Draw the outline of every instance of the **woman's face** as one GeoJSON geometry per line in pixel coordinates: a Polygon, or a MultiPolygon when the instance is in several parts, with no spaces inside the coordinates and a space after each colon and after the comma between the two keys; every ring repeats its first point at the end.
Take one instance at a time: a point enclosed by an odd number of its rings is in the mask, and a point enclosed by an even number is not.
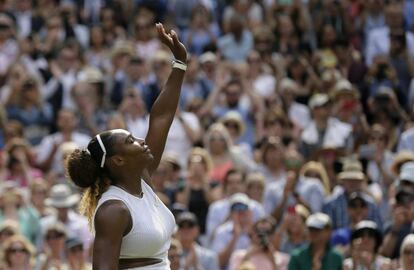
{"type": "Polygon", "coordinates": [[[370,232],[366,232],[362,234],[361,237],[356,239],[352,241],[352,247],[353,249],[357,249],[357,251],[364,251],[372,253],[376,252],[375,251],[375,246],[376,242],[374,234],[370,232]]]}
{"type": "Polygon", "coordinates": [[[104,42],[104,37],[103,33],[102,28],[96,26],[91,29],[91,42],[90,40],[91,45],[102,45],[104,42]]]}
{"type": "Polygon", "coordinates": [[[21,242],[15,242],[13,243],[12,243],[9,249],[7,249],[6,253],[11,266],[15,267],[19,266],[23,268],[15,268],[18,269],[25,269],[22,267],[27,264],[30,257],[30,255],[28,251],[25,247],[21,242]]]}
{"type": "Polygon", "coordinates": [[[34,104],[37,104],[39,100],[39,91],[38,87],[35,83],[31,82],[27,82],[23,84],[21,89],[22,99],[26,101],[27,102],[34,104]]]}
{"type": "Polygon", "coordinates": [[[247,187],[247,188],[246,192],[249,197],[250,198],[255,200],[259,202],[262,202],[264,191],[264,187],[262,183],[258,182],[251,182],[247,187]]]}
{"type": "Polygon", "coordinates": [[[265,154],[264,159],[264,163],[267,165],[275,164],[279,164],[283,161],[284,155],[282,151],[281,147],[273,146],[269,148],[268,148],[265,154]]]}
{"type": "Polygon", "coordinates": [[[204,158],[199,155],[193,155],[190,159],[188,169],[190,174],[196,176],[204,176],[206,173],[206,167],[203,159],[204,158]]]}
{"type": "Polygon", "coordinates": [[[145,167],[151,163],[154,158],[150,148],[146,143],[144,139],[135,137],[129,132],[125,130],[112,130],[113,136],[116,136],[116,142],[114,146],[116,150],[116,155],[121,158],[121,163],[113,163],[117,166],[123,170],[132,172],[130,173],[136,172],[137,168],[137,164],[141,164],[141,168],[145,167]]]}
{"type": "Polygon", "coordinates": [[[213,155],[215,154],[219,154],[224,153],[227,149],[227,147],[225,139],[223,135],[218,132],[212,132],[210,138],[209,137],[210,146],[210,150],[213,155]]]}
{"type": "Polygon", "coordinates": [[[47,195],[47,193],[46,189],[39,187],[35,188],[34,188],[31,193],[31,202],[32,202],[34,206],[39,207],[37,206],[42,206],[44,205],[44,201],[47,195]]]}
{"type": "Polygon", "coordinates": [[[63,252],[65,247],[65,242],[66,238],[64,234],[60,232],[51,230],[53,231],[48,231],[46,235],[46,242],[50,249],[57,254],[59,254],[63,252]]]}
{"type": "Polygon", "coordinates": [[[409,244],[411,245],[407,245],[402,252],[401,257],[403,269],[406,270],[411,269],[414,264],[414,244],[409,244]]]}
{"type": "Polygon", "coordinates": [[[305,229],[305,225],[300,215],[295,213],[296,214],[288,214],[288,224],[287,229],[288,227],[288,232],[292,234],[296,234],[300,233],[301,234],[305,229]]]}

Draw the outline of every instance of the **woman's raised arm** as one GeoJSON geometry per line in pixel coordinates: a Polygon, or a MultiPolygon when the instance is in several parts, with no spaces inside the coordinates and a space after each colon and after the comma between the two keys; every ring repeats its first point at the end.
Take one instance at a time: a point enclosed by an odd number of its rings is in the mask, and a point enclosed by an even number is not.
{"type": "Polygon", "coordinates": [[[150,175],[158,167],[165,145],[168,133],[177,109],[179,98],[186,67],[187,53],[185,46],[181,43],[174,29],[167,34],[162,24],[156,24],[159,38],[172,52],[177,62],[173,62],[173,68],[163,89],[152,107],[150,114],[150,118],[149,129],[146,137],[146,141],[155,159],[148,169],[150,175]]]}

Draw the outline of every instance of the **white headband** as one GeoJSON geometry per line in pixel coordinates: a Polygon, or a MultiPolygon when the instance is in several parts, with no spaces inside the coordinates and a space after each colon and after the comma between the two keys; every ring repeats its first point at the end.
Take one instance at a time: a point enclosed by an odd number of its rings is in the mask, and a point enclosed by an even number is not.
{"type": "Polygon", "coordinates": [[[103,150],[103,155],[101,161],[100,167],[103,168],[104,166],[106,154],[106,150],[104,145],[99,134],[97,135],[97,139],[101,148],[102,152],[103,150]]]}

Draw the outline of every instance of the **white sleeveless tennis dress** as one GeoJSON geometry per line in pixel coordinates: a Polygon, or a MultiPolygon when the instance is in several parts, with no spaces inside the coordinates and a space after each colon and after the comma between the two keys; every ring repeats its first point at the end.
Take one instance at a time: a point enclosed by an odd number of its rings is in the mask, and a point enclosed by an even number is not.
{"type": "Polygon", "coordinates": [[[144,180],[140,180],[143,192],[143,197],[139,198],[128,193],[122,189],[112,185],[102,196],[98,203],[96,210],[105,202],[109,200],[120,200],[128,207],[132,220],[132,227],[129,233],[123,237],[120,252],[120,258],[155,258],[163,260],[158,264],[129,269],[162,270],[169,270],[168,251],[171,241],[171,237],[175,227],[175,220],[173,215],[170,211],[158,197],[149,185],[144,180]]]}

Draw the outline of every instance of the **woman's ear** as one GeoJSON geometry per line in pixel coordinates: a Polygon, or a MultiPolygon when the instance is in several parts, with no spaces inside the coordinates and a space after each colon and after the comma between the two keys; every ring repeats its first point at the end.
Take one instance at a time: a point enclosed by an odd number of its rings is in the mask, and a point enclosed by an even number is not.
{"type": "Polygon", "coordinates": [[[113,156],[109,159],[111,163],[112,163],[116,166],[120,166],[124,165],[125,161],[123,157],[119,155],[115,155],[113,156]]]}

